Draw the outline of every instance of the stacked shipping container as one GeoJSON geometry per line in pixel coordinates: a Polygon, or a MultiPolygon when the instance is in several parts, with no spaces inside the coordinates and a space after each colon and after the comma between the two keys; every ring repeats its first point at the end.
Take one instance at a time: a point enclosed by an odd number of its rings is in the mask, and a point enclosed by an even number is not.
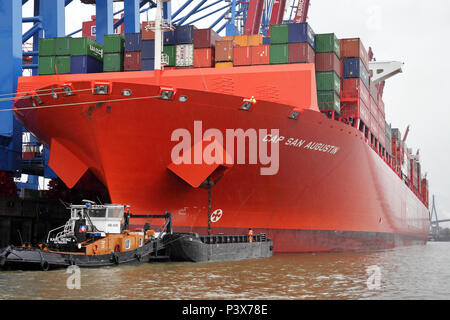
{"type": "Polygon", "coordinates": [[[103,59],[103,46],[88,38],[77,38],[61,37],[59,38],[48,38],[40,39],[39,46],[39,54],[38,75],[78,73],[88,73],[101,72],[103,59]]]}
{"type": "Polygon", "coordinates": [[[349,122],[353,121],[351,125],[355,126],[360,119],[359,125],[360,129],[364,130],[365,135],[368,139],[370,134],[369,130],[372,128],[372,119],[370,111],[371,100],[369,90],[368,54],[362,42],[359,38],[353,38],[349,39],[340,39],[342,63],[342,90],[341,94],[342,112],[342,117],[349,122]]]}
{"type": "Polygon", "coordinates": [[[179,26],[175,31],[176,54],[175,61],[175,67],[194,67],[194,33],[195,27],[192,25],[186,25],[184,26],[179,26]]]}
{"type": "Polygon", "coordinates": [[[116,34],[112,35],[104,35],[104,55],[103,72],[118,72],[123,71],[123,57],[124,53],[125,41],[124,36],[120,34],[116,34]]]}
{"type": "Polygon", "coordinates": [[[315,39],[316,51],[315,63],[316,67],[316,81],[318,94],[318,105],[320,110],[326,112],[331,112],[332,116],[340,113],[340,103],[341,81],[340,77],[341,73],[340,66],[340,46],[339,39],[332,33],[327,34],[317,34],[315,39]]]}
{"type": "Polygon", "coordinates": [[[308,23],[293,23],[289,24],[270,25],[270,64],[296,63],[314,63],[315,59],[315,34],[308,23]]]}
{"type": "Polygon", "coordinates": [[[214,30],[210,29],[194,29],[194,67],[214,67],[215,61],[215,53],[216,41],[221,41],[222,37],[217,34],[214,30]]]}

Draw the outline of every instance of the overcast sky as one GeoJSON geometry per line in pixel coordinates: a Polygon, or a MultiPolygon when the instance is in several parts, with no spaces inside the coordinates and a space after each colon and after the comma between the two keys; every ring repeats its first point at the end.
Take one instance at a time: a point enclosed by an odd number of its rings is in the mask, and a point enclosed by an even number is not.
{"type": "MultiPolygon", "coordinates": [[[[340,38],[360,37],[367,48],[371,46],[377,60],[393,60],[405,62],[404,73],[397,75],[386,82],[383,99],[385,103],[387,121],[400,129],[403,135],[409,123],[411,127],[406,143],[415,151],[419,147],[423,173],[428,172],[431,197],[435,193],[439,218],[450,218],[450,168],[449,164],[450,150],[450,104],[449,100],[450,90],[450,2],[446,0],[421,1],[416,0],[311,0],[308,21],[316,33],[326,33],[333,32],[340,38]]],[[[82,4],[75,0],[66,9],[66,33],[80,29],[82,21],[90,20],[90,16],[95,14],[95,6],[82,4]]],[[[24,16],[31,16],[32,0],[24,9],[24,16]]],[[[173,12],[184,0],[172,0],[173,12]]],[[[211,22],[207,21],[197,25],[206,28],[211,22]]],[[[187,9],[194,7],[199,1],[195,0],[187,9]]],[[[121,8],[122,4],[115,4],[115,10],[121,8]]],[[[141,19],[146,20],[148,14],[142,14],[141,19]]]]}

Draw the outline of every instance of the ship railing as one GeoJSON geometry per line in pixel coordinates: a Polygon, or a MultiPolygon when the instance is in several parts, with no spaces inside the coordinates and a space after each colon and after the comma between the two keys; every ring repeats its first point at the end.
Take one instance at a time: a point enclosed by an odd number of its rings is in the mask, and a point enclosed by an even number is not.
{"type": "MultiPolygon", "coordinates": [[[[232,243],[248,243],[249,241],[249,236],[247,235],[227,235],[220,234],[216,235],[203,235],[199,236],[201,241],[206,244],[211,244],[232,243]]],[[[263,242],[267,241],[267,237],[265,233],[260,233],[262,234],[257,234],[252,236],[252,241],[255,242],[263,242]]]]}
{"type": "Polygon", "coordinates": [[[72,221],[70,220],[68,220],[65,225],[59,227],[52,230],[48,233],[47,242],[48,243],[49,242],[51,238],[50,239],[51,234],[55,233],[55,231],[60,230],[58,229],[64,228],[63,231],[58,232],[54,238],[53,237],[52,241],[57,242],[66,242],[62,239],[64,239],[72,235],[73,235],[72,221]]]}

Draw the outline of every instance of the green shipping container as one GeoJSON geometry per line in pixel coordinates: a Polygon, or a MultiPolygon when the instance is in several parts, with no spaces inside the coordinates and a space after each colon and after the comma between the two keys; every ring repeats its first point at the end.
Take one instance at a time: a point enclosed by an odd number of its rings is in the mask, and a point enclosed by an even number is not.
{"type": "Polygon", "coordinates": [[[286,24],[280,24],[278,25],[271,25],[270,28],[270,44],[287,44],[289,41],[289,32],[288,25],[286,24]]]}
{"type": "Polygon", "coordinates": [[[104,35],[104,53],[121,53],[124,51],[125,41],[123,35],[119,34],[115,34],[111,35],[104,35]]]}
{"type": "Polygon", "coordinates": [[[319,109],[325,111],[330,111],[334,109],[339,115],[340,113],[340,99],[338,95],[337,95],[335,91],[318,91],[317,93],[319,109]]]}
{"type": "Polygon", "coordinates": [[[53,38],[40,38],[39,41],[39,56],[54,56],[55,54],[55,39],[53,38]]]}
{"type": "Polygon", "coordinates": [[[316,37],[316,53],[320,53],[335,52],[339,59],[340,59],[340,42],[338,38],[336,37],[334,33],[331,33],[327,34],[317,34],[316,37]]]}
{"type": "Polygon", "coordinates": [[[108,53],[104,55],[103,64],[103,71],[106,72],[118,72],[123,71],[123,54],[119,53],[108,53]]]}
{"type": "Polygon", "coordinates": [[[169,64],[166,66],[175,66],[176,64],[176,45],[165,45],[163,48],[163,53],[167,55],[169,59],[169,64]]]}
{"type": "Polygon", "coordinates": [[[38,74],[41,75],[50,75],[55,74],[55,56],[41,56],[39,57],[38,68],[38,74]]]}
{"type": "Polygon", "coordinates": [[[289,62],[289,45],[287,44],[273,44],[275,45],[270,45],[270,64],[285,64],[289,62]]]}
{"type": "Polygon", "coordinates": [[[60,56],[69,56],[70,54],[70,38],[68,37],[57,37],[59,38],[55,38],[55,55],[60,56]]]}
{"type": "Polygon", "coordinates": [[[55,58],[56,70],[57,74],[69,74],[70,72],[70,56],[56,56],[55,58]]]}
{"type": "Polygon", "coordinates": [[[340,92],[340,78],[335,72],[331,71],[329,72],[317,72],[316,75],[316,81],[317,91],[329,91],[334,90],[339,96],[340,92]]]}
{"type": "Polygon", "coordinates": [[[81,38],[70,38],[70,45],[71,55],[76,56],[81,56],[88,55],[100,61],[103,61],[103,46],[94,41],[87,37],[81,38]]]}

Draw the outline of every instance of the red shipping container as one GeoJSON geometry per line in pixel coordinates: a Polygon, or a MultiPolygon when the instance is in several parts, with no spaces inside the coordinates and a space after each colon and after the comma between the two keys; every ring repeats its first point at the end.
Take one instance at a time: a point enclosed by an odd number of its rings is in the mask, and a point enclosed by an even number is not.
{"type": "Polygon", "coordinates": [[[233,61],[233,49],[236,45],[236,43],[232,40],[221,40],[216,42],[215,55],[215,61],[219,62],[232,61],[233,61]]]}
{"type": "Polygon", "coordinates": [[[360,98],[366,106],[370,106],[370,97],[369,92],[363,83],[359,78],[346,78],[341,80],[342,83],[341,100],[347,99],[351,99],[360,98]]]}
{"type": "Polygon", "coordinates": [[[141,36],[142,40],[153,40],[155,39],[154,26],[154,21],[145,21],[141,23],[141,36]]]}
{"type": "Polygon", "coordinates": [[[370,120],[371,124],[371,128],[370,128],[374,136],[378,139],[379,133],[378,127],[379,129],[378,120],[377,121],[376,116],[373,114],[371,114],[371,118],[370,120]]]}
{"type": "Polygon", "coordinates": [[[315,53],[313,49],[308,43],[304,42],[305,43],[289,43],[289,63],[314,63],[315,61],[315,53]]]}
{"type": "MultiPolygon", "coordinates": [[[[144,40],[153,40],[155,39],[154,26],[154,21],[145,21],[141,23],[141,39],[144,40]]],[[[161,28],[163,32],[168,31],[171,29],[167,27],[163,27],[161,28]]]]}
{"type": "Polygon", "coordinates": [[[360,98],[358,105],[357,101],[351,102],[343,102],[341,108],[341,117],[345,118],[352,117],[356,119],[361,119],[369,128],[370,117],[370,113],[367,107],[362,101],[360,98]]]}
{"type": "Polygon", "coordinates": [[[127,71],[141,71],[141,53],[142,52],[139,51],[135,52],[125,52],[124,55],[124,70],[127,71]]]}
{"type": "Polygon", "coordinates": [[[203,48],[199,49],[194,49],[194,66],[195,68],[208,67],[214,67],[215,62],[214,58],[215,54],[213,48],[203,48]]]}
{"type": "Polygon", "coordinates": [[[251,51],[252,59],[251,57],[252,65],[263,65],[270,64],[270,45],[261,45],[259,46],[253,46],[251,47],[251,51]]]}
{"type": "Polygon", "coordinates": [[[371,80],[370,82],[369,89],[371,97],[375,100],[376,103],[378,103],[378,85],[374,85],[371,80]]]}
{"type": "Polygon", "coordinates": [[[236,66],[242,66],[251,65],[251,56],[252,58],[251,51],[251,47],[247,46],[236,46],[235,48],[234,46],[233,59],[233,65],[236,66]]]}
{"type": "Polygon", "coordinates": [[[384,117],[385,115],[385,106],[384,102],[380,96],[378,103],[378,108],[382,114],[384,117]]]}
{"type": "Polygon", "coordinates": [[[340,61],[336,54],[333,52],[329,53],[316,53],[315,58],[315,64],[316,70],[317,72],[321,72],[334,71],[340,78],[341,74],[340,61]]]}
{"type": "Polygon", "coordinates": [[[203,48],[214,48],[215,46],[216,41],[220,41],[224,39],[219,35],[212,29],[194,29],[194,49],[203,48]]]}
{"type": "Polygon", "coordinates": [[[360,58],[368,71],[369,69],[369,59],[367,51],[364,46],[362,42],[359,38],[353,38],[349,39],[341,39],[340,41],[341,53],[341,58],[360,58]]]}
{"type": "Polygon", "coordinates": [[[371,96],[370,99],[370,112],[372,113],[376,113],[378,111],[378,107],[376,102],[375,101],[371,96]]]}

